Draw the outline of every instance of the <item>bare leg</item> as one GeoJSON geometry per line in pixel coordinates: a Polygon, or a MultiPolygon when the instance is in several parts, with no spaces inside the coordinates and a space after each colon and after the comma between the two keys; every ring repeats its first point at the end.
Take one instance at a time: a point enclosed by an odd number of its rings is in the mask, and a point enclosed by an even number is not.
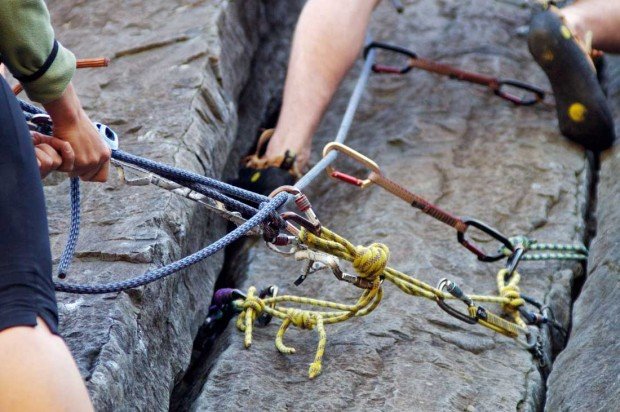
{"type": "Polygon", "coordinates": [[[38,319],[38,325],[34,327],[13,327],[0,332],[0,402],[0,411],[88,411],[93,409],[88,394],[73,358],[63,340],[50,332],[43,320],[38,319]]]}
{"type": "Polygon", "coordinates": [[[587,31],[591,31],[593,36],[592,41],[592,46],[597,49],[607,52],[616,53],[620,53],[620,2],[616,0],[580,0],[560,10],[573,32],[583,39],[587,31]]]}
{"type": "Polygon", "coordinates": [[[296,153],[299,167],[303,169],[310,155],[312,138],[326,109],[341,81],[354,62],[362,47],[365,33],[372,11],[380,0],[309,0],[302,12],[295,32],[284,92],[282,108],[275,132],[267,148],[266,157],[274,157],[282,154],[288,149],[296,153]]]}

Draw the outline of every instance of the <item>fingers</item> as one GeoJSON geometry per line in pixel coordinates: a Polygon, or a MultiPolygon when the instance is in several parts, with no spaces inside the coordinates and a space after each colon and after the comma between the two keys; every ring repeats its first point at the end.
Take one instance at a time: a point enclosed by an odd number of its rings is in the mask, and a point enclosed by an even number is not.
{"type": "Polygon", "coordinates": [[[79,174],[79,176],[83,181],[102,182],[106,182],[108,177],[109,167],[109,163],[111,155],[111,151],[108,149],[100,155],[98,160],[92,162],[86,166],[85,165],[86,172],[79,174]]]}
{"type": "Polygon", "coordinates": [[[58,153],[61,158],[61,164],[57,168],[58,171],[65,172],[69,172],[73,171],[75,158],[75,155],[70,143],[54,137],[44,135],[33,131],[31,133],[35,146],[42,144],[45,144],[51,147],[58,153]]]}
{"type": "Polygon", "coordinates": [[[110,165],[109,161],[106,161],[101,167],[97,173],[92,177],[90,181],[97,182],[106,182],[108,178],[109,169],[110,165]]]}
{"type": "Polygon", "coordinates": [[[45,160],[42,160],[42,166],[51,167],[51,170],[56,170],[62,163],[62,159],[59,153],[51,146],[47,144],[43,143],[36,146],[37,149],[45,154],[45,160]]]}
{"type": "Polygon", "coordinates": [[[31,132],[33,144],[36,146],[44,144],[53,148],[57,152],[61,159],[61,164],[56,168],[61,172],[69,172],[73,171],[73,167],[75,160],[75,153],[74,153],[70,143],[63,140],[36,132],[31,132]]]}
{"type": "Polygon", "coordinates": [[[59,167],[62,162],[62,159],[58,153],[50,146],[46,144],[40,144],[35,147],[35,154],[39,168],[41,179],[48,175],[51,171],[55,170],[59,167]]]}

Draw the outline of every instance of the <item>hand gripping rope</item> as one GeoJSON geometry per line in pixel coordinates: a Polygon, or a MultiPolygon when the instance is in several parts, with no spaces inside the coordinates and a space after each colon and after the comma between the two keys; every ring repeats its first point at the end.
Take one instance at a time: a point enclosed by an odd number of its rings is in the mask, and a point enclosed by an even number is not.
{"type": "MultiPolygon", "coordinates": [[[[209,257],[248,233],[256,227],[283,224],[275,211],[288,200],[288,195],[284,193],[271,199],[227,184],[210,178],[123,152],[118,149],[118,139],[115,133],[105,126],[95,123],[101,137],[112,150],[112,161],[117,166],[135,172],[140,172],[152,183],[176,193],[197,201],[218,210],[240,226],[217,241],[197,252],[169,264],[128,280],[99,285],[83,285],[55,282],[55,290],[70,293],[93,294],[111,293],[138,287],[166,277],[201,261],[209,257]],[[228,196],[230,196],[261,205],[258,210],[228,196]],[[213,198],[231,208],[230,211],[212,200],[213,198]]],[[[65,278],[74,254],[79,235],[80,217],[80,187],[78,178],[71,178],[71,221],[69,237],[59,264],[59,278],[65,278]]],[[[51,134],[52,126],[48,115],[38,108],[25,102],[19,101],[30,127],[46,134],[51,134]]]]}

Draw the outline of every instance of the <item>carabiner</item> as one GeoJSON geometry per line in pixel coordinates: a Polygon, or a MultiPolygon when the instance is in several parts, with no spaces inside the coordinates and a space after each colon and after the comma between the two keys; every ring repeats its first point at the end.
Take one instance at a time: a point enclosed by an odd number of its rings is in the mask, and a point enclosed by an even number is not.
{"type": "MultiPolygon", "coordinates": [[[[381,174],[381,171],[378,165],[372,160],[358,152],[340,143],[335,142],[331,142],[324,147],[323,153],[323,157],[327,156],[328,153],[334,150],[344,154],[377,174],[381,174]]],[[[332,178],[340,180],[350,184],[352,184],[364,189],[371,185],[373,183],[369,177],[362,179],[337,171],[333,167],[329,166],[326,169],[327,174],[332,178]]]]}
{"type": "MultiPolygon", "coordinates": [[[[405,48],[380,42],[372,42],[365,47],[363,53],[364,58],[365,60],[371,49],[379,49],[394,52],[406,56],[410,59],[417,59],[418,57],[416,53],[405,48]]],[[[377,73],[398,74],[407,74],[413,67],[410,63],[401,67],[389,66],[390,65],[373,64],[372,68],[373,72],[377,73]]]]}
{"type": "MultiPolygon", "coordinates": [[[[478,260],[485,262],[495,262],[502,259],[506,256],[500,252],[493,254],[488,254],[481,249],[466,238],[466,231],[457,231],[457,240],[466,248],[477,256],[478,260]]],[[[468,226],[466,227],[472,226],[502,243],[507,248],[512,252],[516,251],[513,245],[507,237],[497,230],[478,220],[469,218],[463,218],[462,221],[468,226]]]]}
{"type": "MultiPolygon", "coordinates": [[[[281,215],[281,218],[285,221],[290,220],[299,224],[309,230],[313,233],[319,235],[321,228],[321,224],[312,208],[309,200],[298,188],[288,185],[287,185],[276,188],[269,196],[269,198],[274,198],[278,193],[286,192],[294,196],[295,203],[298,209],[306,215],[307,219],[300,216],[293,212],[286,212],[281,215]]],[[[298,236],[299,230],[289,222],[286,222],[286,228],[292,235],[298,236]]]]}
{"type": "Polygon", "coordinates": [[[510,79],[500,79],[492,89],[495,95],[516,105],[521,106],[531,106],[543,101],[545,98],[546,94],[544,90],[536,86],[516,80],[510,79]],[[508,86],[528,92],[534,95],[532,98],[527,99],[516,96],[504,90],[506,86],[508,86]]]}
{"type": "MultiPolygon", "coordinates": [[[[279,289],[276,285],[272,285],[262,290],[259,294],[259,298],[264,299],[269,297],[272,298],[276,298],[278,294],[279,289]]],[[[267,313],[262,313],[257,320],[259,326],[264,327],[270,323],[272,319],[271,315],[267,313]]],[[[273,309],[275,309],[276,303],[272,302],[269,306],[273,309]]]]}
{"type": "Polygon", "coordinates": [[[293,234],[297,236],[299,233],[299,229],[298,229],[290,223],[290,221],[294,222],[298,224],[302,227],[314,234],[320,237],[321,228],[321,224],[313,224],[309,221],[303,217],[293,212],[285,212],[281,214],[281,218],[287,223],[287,229],[293,234]]]}
{"type": "Polygon", "coordinates": [[[511,255],[509,256],[505,267],[507,271],[506,279],[509,279],[513,274],[525,253],[526,251],[524,245],[520,243],[515,246],[513,251],[511,255]]]}
{"type": "MultiPolygon", "coordinates": [[[[446,291],[458,299],[462,301],[469,307],[475,304],[467,297],[456,283],[449,280],[449,279],[444,278],[439,281],[437,288],[442,292],[446,291]]],[[[476,318],[471,317],[468,313],[462,313],[446,303],[443,297],[436,296],[436,302],[440,308],[450,315],[468,324],[474,324],[478,323],[476,318]]]]}

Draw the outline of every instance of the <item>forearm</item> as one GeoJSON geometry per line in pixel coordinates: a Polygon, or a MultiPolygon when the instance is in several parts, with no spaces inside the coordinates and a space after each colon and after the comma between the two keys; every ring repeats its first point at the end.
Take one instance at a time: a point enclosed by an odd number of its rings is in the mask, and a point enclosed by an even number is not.
{"type": "Polygon", "coordinates": [[[290,146],[293,138],[297,150],[308,146],[324,113],[341,81],[353,64],[359,54],[372,11],[379,0],[310,0],[302,12],[295,33],[284,93],[282,108],[274,137],[268,151],[282,151],[277,147],[279,141],[287,140],[290,146]]]}
{"type": "Polygon", "coordinates": [[[75,56],[60,45],[55,43],[54,32],[51,26],[49,14],[43,0],[1,0],[0,5],[0,54],[4,62],[15,77],[21,81],[30,98],[38,102],[44,103],[60,98],[71,79],[75,70],[75,56]]]}

